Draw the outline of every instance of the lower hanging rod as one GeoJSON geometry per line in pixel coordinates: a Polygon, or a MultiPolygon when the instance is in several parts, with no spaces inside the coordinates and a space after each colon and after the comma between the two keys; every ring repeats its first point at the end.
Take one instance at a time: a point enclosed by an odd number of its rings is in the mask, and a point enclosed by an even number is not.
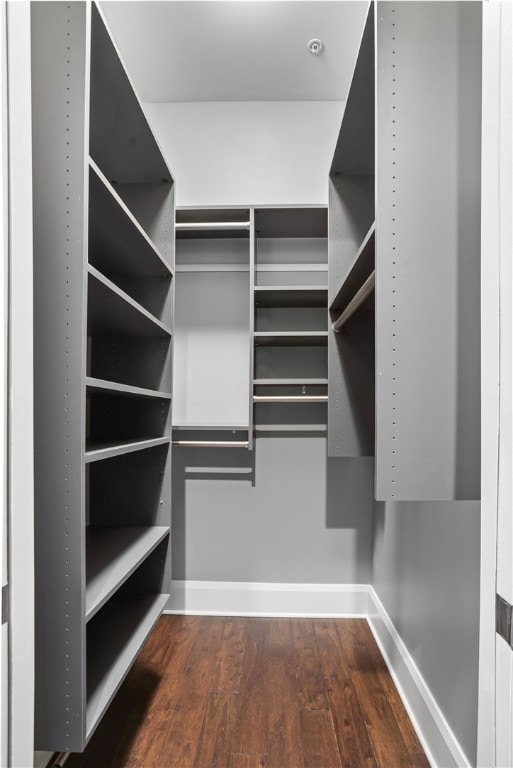
{"type": "Polygon", "coordinates": [[[249,230],[250,226],[250,221],[235,221],[233,222],[177,222],[175,226],[177,230],[183,231],[206,230],[235,230],[240,229],[245,230],[249,230]]]}
{"type": "Polygon", "coordinates": [[[217,448],[249,448],[249,441],[224,441],[180,440],[173,440],[171,445],[179,447],[194,447],[217,448]]]}
{"type": "Polygon", "coordinates": [[[336,332],[340,331],[344,325],[354,313],[360,307],[367,297],[371,294],[375,287],[375,271],[373,271],[337,319],[332,325],[332,329],[336,332]]]}
{"type": "Polygon", "coordinates": [[[289,396],[270,396],[254,395],[252,400],[256,403],[298,403],[307,402],[311,403],[316,402],[328,402],[328,395],[311,395],[289,396]]]}

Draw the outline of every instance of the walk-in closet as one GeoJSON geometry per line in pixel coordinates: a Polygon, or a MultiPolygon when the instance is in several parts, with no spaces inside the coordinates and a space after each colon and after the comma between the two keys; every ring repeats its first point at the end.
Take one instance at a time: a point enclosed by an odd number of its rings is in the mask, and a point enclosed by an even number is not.
{"type": "MultiPolygon", "coordinates": [[[[502,765],[498,697],[513,675],[501,644],[508,645],[507,588],[496,579],[500,517],[507,481],[498,482],[509,399],[498,409],[498,380],[510,370],[504,356],[508,294],[499,296],[508,236],[496,207],[508,197],[507,98],[496,83],[511,83],[510,12],[503,2],[412,0],[160,0],[39,2],[6,3],[9,73],[25,65],[25,120],[4,123],[27,151],[32,222],[30,355],[33,377],[33,523],[25,554],[14,518],[9,558],[26,556],[27,638],[26,659],[15,632],[2,648],[14,693],[10,717],[26,717],[27,743],[6,716],[6,765],[42,768],[492,768],[502,765]],[[13,51],[14,33],[31,58],[13,51]]],[[[5,167],[21,174],[22,150],[5,167]]]]}

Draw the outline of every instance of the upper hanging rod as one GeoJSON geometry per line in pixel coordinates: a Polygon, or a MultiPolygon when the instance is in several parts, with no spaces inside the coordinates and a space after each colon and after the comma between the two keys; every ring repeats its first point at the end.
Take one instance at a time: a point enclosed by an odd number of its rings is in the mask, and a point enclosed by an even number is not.
{"type": "Polygon", "coordinates": [[[270,396],[254,395],[252,400],[256,403],[285,403],[308,402],[328,402],[328,395],[310,395],[288,396],[270,396]]]}
{"type": "Polygon", "coordinates": [[[226,448],[249,448],[249,441],[219,441],[185,440],[173,440],[171,445],[179,447],[185,447],[226,448]]]}
{"type": "Polygon", "coordinates": [[[342,312],[336,321],[332,324],[332,328],[335,332],[339,332],[347,321],[362,304],[365,300],[372,292],[375,286],[375,272],[374,270],[361,287],[353,298],[342,312]]]}
{"type": "Polygon", "coordinates": [[[238,229],[249,230],[250,226],[250,221],[240,221],[236,222],[176,222],[176,230],[233,230],[238,229]]]}

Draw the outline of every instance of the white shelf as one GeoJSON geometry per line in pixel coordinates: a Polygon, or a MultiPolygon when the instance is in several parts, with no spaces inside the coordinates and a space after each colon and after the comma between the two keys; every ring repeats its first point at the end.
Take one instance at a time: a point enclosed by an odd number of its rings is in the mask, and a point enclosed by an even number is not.
{"type": "Polygon", "coordinates": [[[86,602],[85,617],[88,622],[141,563],[169,533],[170,528],[165,526],[143,527],[115,527],[91,526],[86,529],[86,602]]]}
{"type": "Polygon", "coordinates": [[[132,386],[93,377],[86,377],[86,383],[87,391],[93,393],[114,394],[129,397],[150,397],[160,399],[171,399],[172,397],[170,393],[140,387],[132,386]]]}
{"type": "Polygon", "coordinates": [[[125,454],[147,449],[170,443],[170,437],[161,437],[151,439],[132,441],[114,441],[98,443],[93,443],[88,446],[85,453],[85,462],[88,463],[111,458],[125,454]]]}
{"type": "Polygon", "coordinates": [[[88,626],[87,661],[87,688],[86,739],[90,738],[95,728],[128,672],[138,653],[161,614],[169,598],[169,594],[131,595],[117,597],[112,605],[106,606],[88,626]]]}

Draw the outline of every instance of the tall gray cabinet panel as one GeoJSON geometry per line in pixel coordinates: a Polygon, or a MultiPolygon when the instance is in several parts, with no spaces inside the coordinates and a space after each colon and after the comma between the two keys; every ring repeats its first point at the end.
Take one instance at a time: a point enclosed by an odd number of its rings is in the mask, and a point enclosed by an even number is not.
{"type": "Polygon", "coordinates": [[[480,497],[480,251],[481,4],[470,2],[382,2],[377,9],[377,185],[376,236],[376,498],[383,500],[476,499],[480,497]]]}
{"type": "Polygon", "coordinates": [[[36,745],[41,750],[82,751],[165,604],[170,588],[170,541],[171,476],[170,471],[173,279],[174,271],[174,183],[154,138],[98,8],[87,2],[32,3],[35,327],[36,745]]]}
{"type": "MultiPolygon", "coordinates": [[[[375,170],[374,43],[374,9],[371,3],[364,30],[330,172],[329,185],[329,309],[332,322],[337,320],[374,270],[374,174],[375,170]]],[[[328,343],[329,391],[328,414],[328,455],[333,457],[356,456],[372,456],[374,452],[374,297],[372,293],[339,331],[330,327],[328,343]]]]}

